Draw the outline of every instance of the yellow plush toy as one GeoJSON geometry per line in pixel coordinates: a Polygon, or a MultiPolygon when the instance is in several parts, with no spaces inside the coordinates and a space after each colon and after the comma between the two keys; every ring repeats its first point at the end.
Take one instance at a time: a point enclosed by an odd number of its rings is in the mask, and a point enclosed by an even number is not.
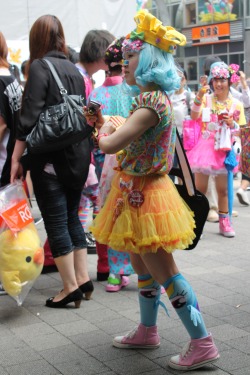
{"type": "Polygon", "coordinates": [[[23,287],[29,282],[34,281],[41,273],[44,261],[44,252],[40,245],[40,240],[36,231],[36,229],[31,229],[33,224],[31,224],[19,232],[15,236],[9,229],[0,234],[0,279],[6,292],[11,296],[14,297],[18,296],[21,292],[23,287]]]}

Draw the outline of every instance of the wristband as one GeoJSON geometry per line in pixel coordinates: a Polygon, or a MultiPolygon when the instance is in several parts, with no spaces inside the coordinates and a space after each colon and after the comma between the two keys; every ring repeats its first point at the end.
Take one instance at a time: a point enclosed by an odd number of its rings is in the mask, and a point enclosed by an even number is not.
{"type": "Polygon", "coordinates": [[[193,104],[191,108],[191,111],[199,113],[201,109],[201,104],[198,105],[194,103],[193,104]]]}
{"type": "Polygon", "coordinates": [[[197,106],[201,105],[201,99],[199,97],[195,97],[194,102],[197,106]]]}

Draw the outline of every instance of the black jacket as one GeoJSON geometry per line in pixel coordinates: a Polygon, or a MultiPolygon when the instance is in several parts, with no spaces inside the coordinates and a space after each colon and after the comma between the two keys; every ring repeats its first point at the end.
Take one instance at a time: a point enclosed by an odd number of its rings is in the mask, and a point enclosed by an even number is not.
{"type": "MultiPolygon", "coordinates": [[[[51,73],[47,64],[41,58],[33,61],[30,67],[28,80],[27,80],[23,97],[20,121],[17,131],[17,139],[25,141],[27,136],[35,125],[41,112],[47,107],[62,102],[62,98],[57,85],[51,73]]],[[[49,162],[53,165],[59,179],[64,185],[76,188],[83,187],[87,177],[90,160],[90,140],[87,138],[79,143],[70,146],[61,151],[54,152],[35,155],[28,155],[29,165],[29,169],[34,173],[42,173],[45,164],[49,162]]],[[[59,52],[53,51],[44,56],[53,64],[64,86],[69,94],[81,95],[85,98],[85,89],[84,80],[75,65],[68,60],[65,55],[59,52]]]]}

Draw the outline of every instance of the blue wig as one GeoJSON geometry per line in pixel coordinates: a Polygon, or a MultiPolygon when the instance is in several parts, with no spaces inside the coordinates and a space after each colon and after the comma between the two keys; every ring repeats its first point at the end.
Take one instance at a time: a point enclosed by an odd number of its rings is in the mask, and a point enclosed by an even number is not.
{"type": "Polygon", "coordinates": [[[138,65],[135,72],[135,77],[136,83],[140,86],[145,86],[149,83],[154,83],[158,85],[163,90],[169,93],[178,90],[180,87],[180,77],[177,72],[176,66],[172,54],[166,52],[148,43],[144,43],[142,48],[140,52],[138,65]]]}

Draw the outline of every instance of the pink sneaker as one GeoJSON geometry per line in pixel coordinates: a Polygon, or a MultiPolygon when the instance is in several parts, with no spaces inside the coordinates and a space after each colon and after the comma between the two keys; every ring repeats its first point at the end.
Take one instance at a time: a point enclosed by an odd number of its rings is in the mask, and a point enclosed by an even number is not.
{"type": "Polygon", "coordinates": [[[108,277],[108,283],[106,286],[106,291],[109,292],[116,292],[120,290],[123,287],[127,286],[130,282],[129,277],[125,276],[121,276],[121,279],[108,277]]]}
{"type": "Polygon", "coordinates": [[[211,334],[207,337],[199,339],[193,339],[185,346],[180,355],[175,356],[171,358],[168,364],[171,368],[184,371],[192,370],[203,366],[209,363],[216,361],[220,356],[218,350],[213,341],[211,334]]]}
{"type": "Polygon", "coordinates": [[[118,336],[114,338],[113,342],[113,346],[120,348],[125,348],[132,349],[130,348],[141,349],[151,349],[158,348],[160,345],[160,339],[157,330],[157,326],[147,327],[142,324],[139,324],[139,326],[135,328],[125,336],[118,336]]]}
{"type": "Polygon", "coordinates": [[[221,234],[226,237],[235,237],[235,232],[232,227],[230,223],[229,217],[228,216],[226,217],[220,217],[219,220],[219,224],[220,234],[221,234]]]}

